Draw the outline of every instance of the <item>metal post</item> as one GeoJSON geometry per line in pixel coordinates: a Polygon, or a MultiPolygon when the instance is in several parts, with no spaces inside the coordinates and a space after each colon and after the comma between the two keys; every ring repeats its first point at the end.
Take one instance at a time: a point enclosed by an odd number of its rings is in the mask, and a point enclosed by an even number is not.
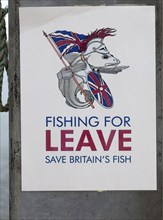
{"type": "Polygon", "coordinates": [[[19,220],[20,200],[20,185],[21,181],[20,176],[21,178],[20,157],[21,157],[20,152],[20,144],[21,140],[20,135],[20,89],[19,78],[20,76],[19,63],[19,19],[18,12],[19,0],[9,1],[9,58],[10,56],[9,73],[10,77],[9,78],[9,95],[10,99],[9,100],[10,104],[9,117],[9,132],[10,140],[9,138],[10,146],[10,220],[19,220]]]}

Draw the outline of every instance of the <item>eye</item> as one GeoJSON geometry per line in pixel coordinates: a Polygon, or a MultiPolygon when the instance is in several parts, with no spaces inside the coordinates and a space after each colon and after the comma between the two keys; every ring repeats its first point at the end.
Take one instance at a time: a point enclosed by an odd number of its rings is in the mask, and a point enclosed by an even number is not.
{"type": "Polygon", "coordinates": [[[103,51],[101,50],[107,51],[107,48],[105,47],[103,47],[99,49],[99,50],[103,51]]]}
{"type": "Polygon", "coordinates": [[[106,55],[102,55],[102,59],[108,59],[109,57],[109,56],[105,54],[106,55]]]}
{"type": "Polygon", "coordinates": [[[103,50],[105,51],[105,48],[101,48],[99,49],[100,51],[103,50]]]}

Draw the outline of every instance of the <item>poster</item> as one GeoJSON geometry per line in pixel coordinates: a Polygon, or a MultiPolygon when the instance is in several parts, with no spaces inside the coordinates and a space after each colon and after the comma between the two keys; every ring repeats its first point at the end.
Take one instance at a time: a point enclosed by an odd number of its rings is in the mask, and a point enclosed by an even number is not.
{"type": "Polygon", "coordinates": [[[69,7],[20,8],[20,40],[21,84],[21,145],[22,191],[81,191],[114,190],[157,190],[156,173],[156,109],[155,54],[155,6],[120,6],[78,7],[69,7]]]}

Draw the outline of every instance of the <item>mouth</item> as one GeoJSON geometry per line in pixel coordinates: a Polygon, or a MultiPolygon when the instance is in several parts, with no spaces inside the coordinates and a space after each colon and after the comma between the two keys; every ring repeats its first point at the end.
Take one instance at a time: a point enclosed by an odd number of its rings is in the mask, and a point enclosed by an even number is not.
{"type": "Polygon", "coordinates": [[[115,63],[107,63],[106,62],[105,67],[116,67],[121,63],[119,62],[115,63]]]}

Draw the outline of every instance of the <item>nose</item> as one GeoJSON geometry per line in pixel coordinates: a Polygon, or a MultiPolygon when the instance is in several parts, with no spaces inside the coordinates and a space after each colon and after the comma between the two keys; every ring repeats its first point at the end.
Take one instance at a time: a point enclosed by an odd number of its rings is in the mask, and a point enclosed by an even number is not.
{"type": "Polygon", "coordinates": [[[110,56],[111,56],[113,62],[118,63],[119,65],[120,61],[120,60],[116,58],[111,54],[110,56]]]}

